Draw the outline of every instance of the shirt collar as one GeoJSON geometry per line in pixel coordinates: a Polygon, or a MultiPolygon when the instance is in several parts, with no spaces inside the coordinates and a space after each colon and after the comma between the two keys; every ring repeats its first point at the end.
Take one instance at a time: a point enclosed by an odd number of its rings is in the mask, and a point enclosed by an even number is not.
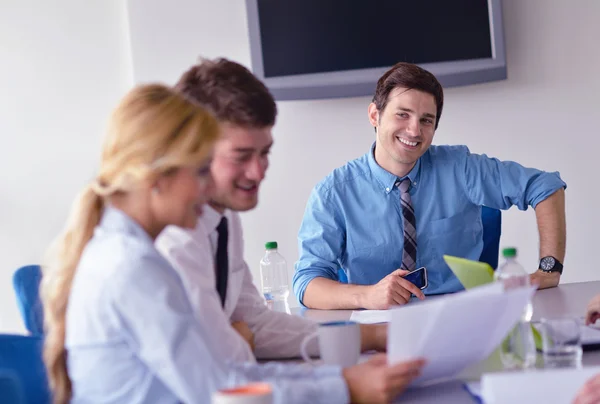
{"type": "Polygon", "coordinates": [[[137,238],[146,241],[151,245],[155,244],[150,235],[143,229],[141,225],[128,215],[122,211],[110,205],[105,207],[99,226],[101,228],[110,231],[114,231],[131,234],[137,238]]]}
{"type": "Polygon", "coordinates": [[[421,158],[418,159],[415,165],[407,175],[401,178],[400,178],[381,167],[376,161],[374,155],[376,143],[374,142],[368,155],[368,164],[371,172],[382,186],[382,191],[387,194],[392,191],[397,181],[407,178],[411,179],[411,188],[418,188],[421,164],[421,158]]]}
{"type": "Polygon", "coordinates": [[[208,234],[209,234],[215,231],[221,220],[224,215],[220,213],[212,207],[207,204],[203,206],[203,210],[202,215],[199,219],[204,225],[208,234]]]}

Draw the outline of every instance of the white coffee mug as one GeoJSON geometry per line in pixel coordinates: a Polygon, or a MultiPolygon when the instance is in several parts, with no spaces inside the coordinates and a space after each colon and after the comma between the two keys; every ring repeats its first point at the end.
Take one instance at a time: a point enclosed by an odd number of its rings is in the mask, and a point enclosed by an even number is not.
{"type": "Polygon", "coordinates": [[[358,323],[350,321],[333,321],[319,324],[317,331],[310,335],[304,338],[301,347],[301,353],[304,360],[311,363],[315,363],[307,352],[307,347],[311,340],[318,337],[318,342],[321,359],[325,365],[337,365],[343,367],[347,367],[355,365],[359,360],[361,349],[361,339],[360,326],[358,323]]]}
{"type": "Polygon", "coordinates": [[[219,390],[212,395],[212,404],[273,404],[274,401],[272,387],[267,383],[252,383],[247,385],[241,386],[235,388],[219,390]]]}

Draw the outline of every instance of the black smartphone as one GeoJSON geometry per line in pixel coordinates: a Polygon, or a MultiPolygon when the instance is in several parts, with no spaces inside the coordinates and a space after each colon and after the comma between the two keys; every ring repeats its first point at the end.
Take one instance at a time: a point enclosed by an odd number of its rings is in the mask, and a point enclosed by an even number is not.
{"type": "Polygon", "coordinates": [[[426,288],[428,285],[427,272],[425,267],[421,267],[403,276],[404,279],[406,279],[422,290],[426,288]]]}

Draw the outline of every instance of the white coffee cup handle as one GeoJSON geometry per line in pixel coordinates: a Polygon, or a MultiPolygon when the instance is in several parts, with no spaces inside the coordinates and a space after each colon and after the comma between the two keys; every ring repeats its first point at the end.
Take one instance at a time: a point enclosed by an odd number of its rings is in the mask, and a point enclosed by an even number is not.
{"type": "Polygon", "coordinates": [[[311,340],[318,337],[318,332],[316,331],[309,335],[304,338],[301,344],[301,349],[300,349],[303,360],[311,364],[315,364],[318,362],[313,360],[307,352],[307,347],[311,340]]]}

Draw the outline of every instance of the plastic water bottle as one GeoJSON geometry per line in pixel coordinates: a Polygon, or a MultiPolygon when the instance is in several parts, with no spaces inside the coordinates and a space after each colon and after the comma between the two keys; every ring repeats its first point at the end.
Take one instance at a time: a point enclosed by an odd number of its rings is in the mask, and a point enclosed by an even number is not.
{"type": "MultiPolygon", "coordinates": [[[[536,350],[531,323],[530,323],[533,312],[533,307],[530,301],[525,310],[519,322],[508,335],[501,345],[500,354],[503,365],[507,368],[514,368],[525,369],[534,366],[536,361],[536,350]]],[[[497,281],[503,282],[505,289],[524,287],[530,287],[529,275],[516,259],[517,253],[517,248],[505,248],[503,251],[504,263],[496,270],[495,277],[497,281]]]]}
{"type": "Polygon", "coordinates": [[[288,302],[289,290],[288,281],[287,264],[283,256],[277,251],[278,245],[276,241],[265,243],[266,252],[260,262],[261,287],[268,307],[274,311],[284,312],[289,314],[290,310],[288,302]]]}

